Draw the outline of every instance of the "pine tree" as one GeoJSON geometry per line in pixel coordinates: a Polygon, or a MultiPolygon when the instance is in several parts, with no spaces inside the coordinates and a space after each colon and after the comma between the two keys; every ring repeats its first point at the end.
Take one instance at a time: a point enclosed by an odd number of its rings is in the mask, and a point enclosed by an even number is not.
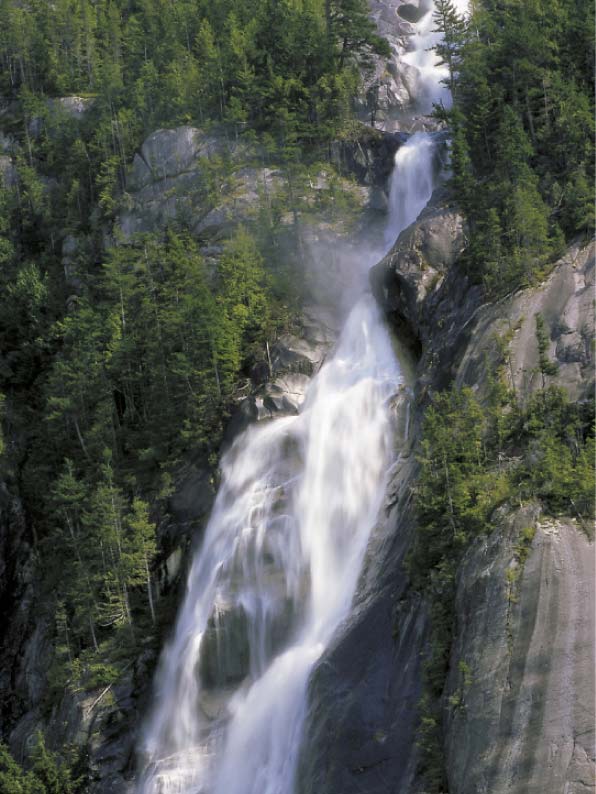
{"type": "Polygon", "coordinates": [[[146,586],[148,601],[152,622],[156,622],[150,566],[156,553],[156,537],[155,528],[149,519],[149,511],[147,503],[138,498],[133,501],[131,510],[126,517],[126,531],[123,544],[123,553],[126,582],[132,587],[140,585],[146,586]]]}
{"type": "Polygon", "coordinates": [[[458,12],[453,0],[436,0],[434,5],[433,18],[436,26],[435,31],[441,34],[442,38],[435,48],[436,53],[442,63],[447,66],[449,73],[448,83],[452,96],[456,95],[456,79],[459,62],[459,52],[465,41],[466,29],[465,20],[458,12]]]}
{"type": "Polygon", "coordinates": [[[538,352],[538,369],[541,375],[542,381],[542,388],[546,389],[546,377],[557,375],[558,369],[557,364],[551,361],[548,355],[550,344],[549,338],[546,330],[543,316],[538,313],[535,316],[537,346],[538,352]]]}
{"type": "Polygon", "coordinates": [[[43,788],[44,794],[75,794],[75,785],[68,767],[64,764],[59,762],[54,755],[47,750],[44,738],[40,731],[37,735],[37,742],[33,754],[33,762],[32,771],[36,778],[43,788]]]}

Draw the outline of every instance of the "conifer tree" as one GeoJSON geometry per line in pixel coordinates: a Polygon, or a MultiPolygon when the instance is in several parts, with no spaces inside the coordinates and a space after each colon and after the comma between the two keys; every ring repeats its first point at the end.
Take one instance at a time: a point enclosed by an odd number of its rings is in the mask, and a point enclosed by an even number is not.
{"type": "Polygon", "coordinates": [[[150,566],[156,552],[156,543],[155,528],[149,519],[149,512],[147,503],[138,498],[133,501],[131,510],[126,517],[127,532],[125,534],[123,545],[123,552],[126,581],[132,587],[142,585],[146,587],[148,601],[152,622],[156,622],[150,566]]]}
{"type": "Polygon", "coordinates": [[[434,6],[433,17],[436,27],[435,31],[441,33],[442,39],[435,47],[435,51],[441,62],[447,66],[449,73],[448,83],[452,95],[455,96],[456,90],[456,79],[459,61],[459,52],[465,41],[466,27],[464,19],[458,12],[453,0],[436,0],[434,6]]]}

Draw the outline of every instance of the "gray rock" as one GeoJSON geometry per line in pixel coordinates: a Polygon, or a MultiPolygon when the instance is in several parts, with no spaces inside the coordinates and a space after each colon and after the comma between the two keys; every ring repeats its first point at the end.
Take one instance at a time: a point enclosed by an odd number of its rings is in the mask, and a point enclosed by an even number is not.
{"type": "Polygon", "coordinates": [[[397,12],[399,16],[408,22],[415,24],[419,22],[426,12],[425,8],[413,3],[406,3],[397,9],[397,12]]]}
{"type": "Polygon", "coordinates": [[[50,109],[56,109],[65,113],[70,117],[77,121],[81,121],[93,106],[95,102],[94,98],[90,97],[68,96],[46,100],[50,109]]]}
{"type": "Polygon", "coordinates": [[[417,761],[416,739],[417,707],[421,691],[421,674],[428,637],[428,616],[422,599],[411,590],[403,565],[415,529],[413,514],[409,508],[415,467],[413,458],[407,451],[405,421],[410,409],[406,393],[413,373],[406,367],[404,391],[396,395],[397,426],[401,428],[403,453],[390,472],[387,497],[371,539],[352,612],[317,665],[309,684],[309,706],[299,764],[297,792],[301,794],[359,794],[363,792],[412,791],[417,761]]]}
{"type": "MultiPolygon", "coordinates": [[[[457,209],[450,206],[443,189],[435,192],[429,204],[417,221],[401,233],[394,246],[384,259],[370,271],[370,280],[373,293],[413,349],[419,353],[421,343],[428,343],[436,330],[437,317],[436,306],[431,297],[438,299],[448,291],[445,280],[448,273],[463,251],[465,241],[462,216],[457,209]]],[[[463,286],[461,282],[457,286],[449,283],[449,287],[456,286],[458,293],[452,303],[458,310],[452,312],[454,324],[458,322],[457,312],[460,308],[459,290],[463,286]]]]}
{"type": "MultiPolygon", "coordinates": [[[[461,794],[520,794],[524,792],[593,790],[593,713],[581,707],[582,702],[593,703],[594,581],[593,546],[572,521],[540,522],[530,556],[520,577],[517,601],[510,596],[512,587],[520,529],[538,520],[538,509],[530,507],[502,519],[500,529],[471,549],[458,573],[457,619],[450,674],[445,690],[446,750],[449,790],[461,794]]],[[[371,542],[354,610],[313,674],[310,687],[310,706],[300,764],[299,792],[329,794],[374,791],[420,792],[424,789],[416,777],[416,703],[421,687],[421,664],[429,646],[424,604],[412,595],[402,566],[416,523],[410,500],[416,465],[406,457],[396,463],[388,490],[386,511],[371,542]]],[[[454,381],[474,387],[482,400],[487,358],[496,362],[495,335],[516,328],[511,345],[512,377],[522,400],[538,386],[534,314],[540,312],[554,332],[550,355],[577,358],[587,350],[593,323],[593,245],[572,245],[542,286],[517,293],[495,304],[483,303],[481,288],[469,284],[454,265],[464,246],[462,218],[439,194],[372,273],[373,290],[391,317],[419,346],[417,409],[409,426],[416,432],[428,390],[442,388],[454,381]]],[[[575,400],[592,392],[593,372],[582,361],[562,362],[557,381],[575,400]]]]}
{"type": "Polygon", "coordinates": [[[176,176],[190,170],[198,159],[221,153],[223,148],[216,138],[206,135],[196,128],[185,126],[172,129],[163,129],[155,131],[143,143],[139,154],[135,155],[128,183],[130,189],[137,190],[153,182],[176,176]]]}
{"type": "Polygon", "coordinates": [[[531,506],[505,518],[500,529],[473,546],[459,569],[456,608],[456,634],[445,695],[447,771],[452,794],[537,794],[544,791],[577,793],[593,791],[596,778],[593,711],[594,691],[593,641],[594,637],[594,547],[573,520],[540,520],[531,506]],[[521,530],[529,525],[537,528],[530,554],[517,581],[510,575],[521,530]],[[461,661],[467,665],[465,679],[460,668],[461,661]]]}
{"type": "Polygon", "coordinates": [[[595,245],[578,243],[571,246],[568,251],[554,267],[550,276],[539,287],[519,291],[495,305],[486,305],[479,308],[470,325],[473,330],[473,342],[466,349],[459,368],[458,380],[472,385],[481,376],[484,354],[495,355],[494,337],[513,330],[514,334],[510,345],[511,363],[509,370],[510,382],[523,399],[542,386],[542,379],[539,373],[535,318],[536,314],[542,314],[547,328],[554,330],[555,339],[551,339],[548,355],[552,361],[559,364],[558,375],[547,378],[547,385],[558,385],[565,389],[572,400],[589,399],[593,392],[594,377],[593,364],[593,340],[594,318],[593,285],[595,262],[595,245]],[[561,328],[567,329],[565,334],[560,333],[561,328]]]}
{"type": "Polygon", "coordinates": [[[310,380],[308,375],[297,372],[289,372],[269,382],[257,391],[258,420],[277,416],[298,414],[305,397],[310,380]]]}
{"type": "Polygon", "coordinates": [[[10,187],[17,183],[17,172],[10,156],[3,153],[0,157],[0,184],[6,187],[10,187]]]}
{"type": "Polygon", "coordinates": [[[421,673],[428,635],[428,619],[422,600],[409,590],[403,564],[413,532],[412,514],[408,512],[409,490],[406,484],[412,475],[411,462],[404,461],[395,468],[389,492],[393,494],[393,504],[388,503],[372,539],[352,614],[318,664],[310,681],[309,710],[299,765],[298,794],[358,794],[362,792],[411,791],[415,777],[417,753],[415,742],[418,700],[421,694],[421,673]]]}
{"type": "Polygon", "coordinates": [[[175,522],[182,523],[204,519],[210,511],[214,496],[214,486],[212,480],[212,475],[208,468],[193,464],[189,464],[179,475],[174,492],[170,498],[168,505],[170,514],[175,522]]]}

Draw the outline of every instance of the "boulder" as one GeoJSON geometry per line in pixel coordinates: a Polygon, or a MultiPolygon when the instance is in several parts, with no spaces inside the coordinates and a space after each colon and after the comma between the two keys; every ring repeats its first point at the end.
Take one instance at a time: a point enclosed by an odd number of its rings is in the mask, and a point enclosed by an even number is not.
{"type": "Polygon", "coordinates": [[[218,139],[204,133],[200,130],[189,126],[183,126],[170,129],[161,129],[154,132],[145,139],[139,152],[135,155],[127,184],[128,189],[135,191],[149,184],[182,174],[196,167],[198,159],[210,157],[222,153],[222,146],[218,139]]]}
{"type": "MultiPolygon", "coordinates": [[[[428,310],[431,295],[438,295],[448,273],[463,251],[465,242],[463,218],[458,209],[450,205],[445,190],[437,190],[428,205],[414,223],[402,232],[390,252],[370,272],[371,287],[376,298],[414,350],[420,354],[420,345],[429,340],[434,333],[436,319],[433,312],[428,310]]],[[[459,293],[455,298],[459,309],[459,293]]]]}

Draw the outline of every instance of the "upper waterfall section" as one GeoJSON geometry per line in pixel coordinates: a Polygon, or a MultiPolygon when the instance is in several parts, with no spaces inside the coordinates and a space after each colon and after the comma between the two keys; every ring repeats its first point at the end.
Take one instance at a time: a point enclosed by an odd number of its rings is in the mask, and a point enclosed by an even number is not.
{"type": "MultiPolygon", "coordinates": [[[[412,132],[431,129],[433,125],[428,116],[434,103],[442,103],[448,107],[451,101],[448,88],[443,82],[448,76],[446,68],[440,61],[433,49],[440,40],[433,18],[434,3],[430,0],[370,0],[371,16],[375,21],[380,34],[384,36],[390,44],[391,56],[389,60],[382,58],[376,59],[374,71],[366,78],[364,89],[358,101],[359,116],[363,121],[383,130],[412,132]]],[[[455,0],[456,10],[464,17],[468,12],[468,0],[455,0]]]]}

